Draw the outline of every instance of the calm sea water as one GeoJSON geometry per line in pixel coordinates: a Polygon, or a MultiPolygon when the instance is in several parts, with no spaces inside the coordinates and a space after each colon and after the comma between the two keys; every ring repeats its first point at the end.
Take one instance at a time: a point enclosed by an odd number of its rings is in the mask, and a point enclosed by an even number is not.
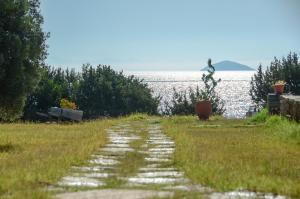
{"type": "MultiPolygon", "coordinates": [[[[251,78],[255,72],[241,71],[225,71],[223,72],[216,72],[215,79],[220,78],[222,79],[221,83],[217,86],[217,91],[221,98],[224,100],[225,104],[226,111],[224,115],[229,118],[241,118],[245,117],[245,115],[250,105],[252,105],[251,98],[249,95],[250,83],[251,78]]],[[[123,73],[126,75],[133,75],[140,78],[144,80],[153,91],[153,96],[162,96],[162,101],[169,101],[172,97],[173,92],[173,88],[179,91],[184,91],[189,89],[189,87],[196,88],[196,86],[203,87],[203,82],[201,81],[201,77],[203,72],[199,71],[128,71],[123,73]]]]}

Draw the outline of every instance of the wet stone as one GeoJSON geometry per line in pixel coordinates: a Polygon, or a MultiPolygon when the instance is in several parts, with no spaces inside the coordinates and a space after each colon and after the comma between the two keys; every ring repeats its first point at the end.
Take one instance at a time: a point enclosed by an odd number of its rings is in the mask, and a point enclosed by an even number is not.
{"type": "Polygon", "coordinates": [[[64,177],[60,183],[59,181],[59,185],[62,186],[74,186],[91,187],[96,187],[105,185],[106,184],[98,180],[90,178],[85,177],[81,177],[67,176],[69,177],[64,177]]]}
{"type": "Polygon", "coordinates": [[[159,140],[155,140],[153,141],[147,141],[147,143],[152,144],[169,145],[174,145],[174,142],[170,141],[163,141],[159,140]]]}
{"type": "Polygon", "coordinates": [[[113,148],[129,148],[129,144],[127,143],[114,143],[112,144],[107,144],[106,147],[113,148]]]}
{"type": "Polygon", "coordinates": [[[146,167],[138,169],[141,171],[176,171],[176,169],[171,167],[166,168],[154,167],[146,167]]]}
{"type": "Polygon", "coordinates": [[[112,173],[87,173],[83,175],[85,176],[83,177],[94,178],[106,178],[111,177],[116,175],[112,173]]]}
{"type": "Polygon", "coordinates": [[[212,189],[205,187],[197,185],[176,185],[174,186],[167,186],[163,188],[166,190],[174,190],[189,191],[195,191],[199,192],[206,193],[212,192],[212,189]]]}
{"type": "Polygon", "coordinates": [[[161,177],[151,178],[135,177],[131,177],[133,178],[128,178],[128,182],[130,183],[139,184],[170,184],[186,182],[186,180],[182,178],[171,178],[161,177]]]}
{"type": "Polygon", "coordinates": [[[173,154],[173,151],[171,150],[167,150],[165,151],[144,151],[145,154],[154,155],[169,155],[169,156],[173,154]]]}
{"type": "Polygon", "coordinates": [[[287,197],[279,195],[274,195],[269,193],[263,194],[265,193],[258,193],[246,191],[231,191],[233,192],[217,193],[216,192],[209,195],[209,198],[212,199],[241,199],[239,198],[248,199],[287,199],[287,197]]]}
{"type": "Polygon", "coordinates": [[[121,153],[132,152],[135,150],[131,148],[118,148],[106,147],[102,149],[102,151],[106,152],[117,153],[121,153]]]}
{"type": "Polygon", "coordinates": [[[176,149],[172,148],[153,148],[149,149],[150,152],[157,151],[155,152],[159,151],[157,152],[166,151],[172,151],[172,152],[176,149]]]}
{"type": "Polygon", "coordinates": [[[151,171],[153,172],[148,172],[140,173],[136,176],[143,178],[148,177],[146,178],[161,177],[183,177],[183,173],[182,172],[174,171],[151,171]]]}
{"type": "Polygon", "coordinates": [[[112,156],[100,154],[95,154],[90,156],[95,159],[114,159],[114,160],[118,158],[116,156],[112,156]]]}
{"type": "Polygon", "coordinates": [[[95,166],[87,167],[89,166],[85,166],[81,167],[71,167],[75,170],[77,170],[83,172],[97,172],[101,171],[110,170],[114,168],[115,167],[107,166],[95,166]]]}
{"type": "Polygon", "coordinates": [[[162,158],[148,157],[146,157],[145,160],[149,162],[166,162],[170,161],[170,159],[162,158]]]}
{"type": "Polygon", "coordinates": [[[119,163],[119,161],[112,159],[102,158],[99,158],[95,159],[88,161],[93,164],[108,165],[115,165],[119,163]]]}

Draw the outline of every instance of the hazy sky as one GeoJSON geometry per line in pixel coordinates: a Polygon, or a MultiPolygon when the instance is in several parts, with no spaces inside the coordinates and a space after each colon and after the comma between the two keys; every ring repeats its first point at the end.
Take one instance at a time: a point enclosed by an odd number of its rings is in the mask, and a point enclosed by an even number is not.
{"type": "Polygon", "coordinates": [[[228,60],[236,61],[254,67],[261,63],[265,64],[270,62],[274,56],[283,57],[290,51],[300,52],[300,0],[41,0],[41,7],[45,22],[44,29],[52,35],[48,41],[49,48],[48,65],[80,68],[83,63],[111,65],[114,69],[133,70],[196,70],[205,65],[208,58],[212,58],[213,62],[228,60]]]}

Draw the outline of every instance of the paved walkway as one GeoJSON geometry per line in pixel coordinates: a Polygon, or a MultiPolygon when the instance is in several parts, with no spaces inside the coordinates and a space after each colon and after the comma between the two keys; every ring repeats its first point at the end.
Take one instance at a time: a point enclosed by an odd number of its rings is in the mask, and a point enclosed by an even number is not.
{"type": "Polygon", "coordinates": [[[57,185],[66,190],[70,187],[76,187],[85,190],[80,192],[58,194],[57,198],[63,199],[80,198],[92,199],[97,198],[104,198],[108,199],[113,198],[127,199],[132,198],[151,198],[155,197],[172,198],[175,190],[198,192],[209,198],[282,198],[280,197],[272,197],[264,195],[260,196],[251,192],[214,193],[211,189],[197,185],[193,185],[185,176],[184,172],[174,167],[173,157],[175,149],[175,143],[167,136],[162,132],[161,125],[152,121],[141,121],[137,122],[124,123],[113,127],[107,131],[109,140],[106,146],[101,149],[91,156],[86,165],[79,167],[73,167],[70,175],[63,178],[57,185]],[[139,167],[132,173],[127,171],[125,161],[130,163],[129,154],[141,155],[143,161],[138,161],[135,166],[139,167]]]}

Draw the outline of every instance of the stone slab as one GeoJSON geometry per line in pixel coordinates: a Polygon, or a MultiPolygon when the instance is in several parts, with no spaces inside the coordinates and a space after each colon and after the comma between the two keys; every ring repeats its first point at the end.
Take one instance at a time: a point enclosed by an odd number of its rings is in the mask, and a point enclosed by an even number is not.
{"type": "Polygon", "coordinates": [[[78,192],[68,193],[59,194],[55,197],[58,199],[97,199],[101,198],[110,199],[136,199],[157,198],[166,198],[173,197],[173,192],[163,191],[140,190],[133,190],[113,189],[104,189],[102,190],[82,191],[78,192]]]}

